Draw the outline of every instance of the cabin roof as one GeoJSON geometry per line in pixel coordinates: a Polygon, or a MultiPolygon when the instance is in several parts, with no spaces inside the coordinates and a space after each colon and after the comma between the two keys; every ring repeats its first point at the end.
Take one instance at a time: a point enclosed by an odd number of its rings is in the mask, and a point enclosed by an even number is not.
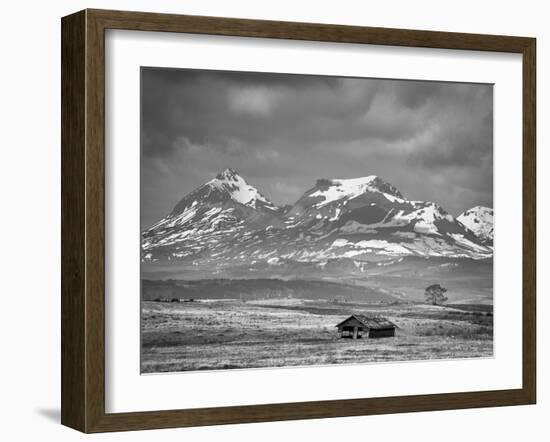
{"type": "Polygon", "coordinates": [[[353,314],[347,318],[336,325],[336,328],[340,326],[351,319],[354,318],[365,326],[365,328],[374,329],[381,329],[398,328],[395,324],[385,318],[376,316],[369,316],[358,314],[353,314]]]}

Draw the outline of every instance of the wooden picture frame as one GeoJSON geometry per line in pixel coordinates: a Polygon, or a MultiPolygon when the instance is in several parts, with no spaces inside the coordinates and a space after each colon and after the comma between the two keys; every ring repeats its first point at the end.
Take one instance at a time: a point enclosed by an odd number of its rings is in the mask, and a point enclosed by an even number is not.
{"type": "Polygon", "coordinates": [[[62,351],[62,424],[84,432],[98,432],[301,419],[530,404],[536,401],[536,154],[535,150],[536,138],[536,41],[532,38],[302,23],[99,10],[85,10],[62,18],[62,351]],[[306,402],[108,414],[105,410],[105,161],[105,29],[152,31],[315,41],[516,53],[522,55],[523,75],[523,322],[522,387],[518,389],[306,402]]]}

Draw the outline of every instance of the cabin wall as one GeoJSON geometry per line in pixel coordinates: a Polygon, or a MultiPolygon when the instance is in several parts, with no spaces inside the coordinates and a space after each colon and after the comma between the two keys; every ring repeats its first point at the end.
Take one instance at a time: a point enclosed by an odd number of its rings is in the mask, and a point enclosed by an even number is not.
{"type": "Polygon", "coordinates": [[[395,329],[371,329],[370,331],[369,329],[368,337],[371,338],[393,337],[395,336],[395,329]]]}
{"type": "Polygon", "coordinates": [[[346,326],[340,326],[338,329],[338,333],[341,338],[344,337],[348,338],[357,339],[362,338],[365,332],[364,328],[355,326],[356,327],[346,326]]]}

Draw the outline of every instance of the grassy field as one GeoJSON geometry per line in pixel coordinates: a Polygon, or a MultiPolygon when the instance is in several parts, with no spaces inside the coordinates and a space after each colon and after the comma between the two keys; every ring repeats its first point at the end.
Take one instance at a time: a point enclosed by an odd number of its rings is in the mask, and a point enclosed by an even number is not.
{"type": "Polygon", "coordinates": [[[142,373],[241,368],[317,365],[457,358],[490,357],[493,353],[493,326],[492,307],[472,304],[458,304],[443,307],[414,303],[374,304],[353,304],[322,300],[268,299],[264,300],[209,300],[175,303],[147,301],[142,303],[142,373]],[[371,314],[385,316],[399,327],[394,338],[350,340],[338,338],[336,324],[353,313],[371,314]]]}

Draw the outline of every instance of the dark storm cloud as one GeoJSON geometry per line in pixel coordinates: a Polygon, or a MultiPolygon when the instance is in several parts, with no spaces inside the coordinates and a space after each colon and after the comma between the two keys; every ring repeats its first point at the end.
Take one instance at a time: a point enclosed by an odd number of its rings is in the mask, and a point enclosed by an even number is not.
{"type": "Polygon", "coordinates": [[[142,73],[142,224],[148,225],[167,213],[180,198],[227,167],[233,167],[277,204],[292,203],[320,177],[348,178],[376,174],[395,185],[409,198],[436,201],[454,215],[476,204],[492,206],[492,99],[492,86],[488,85],[252,73],[143,68],[142,73]]]}
{"type": "Polygon", "coordinates": [[[160,157],[171,154],[176,147],[172,143],[179,137],[184,136],[194,143],[215,145],[223,150],[232,139],[241,139],[249,143],[261,143],[267,133],[276,133],[293,122],[296,112],[307,111],[310,106],[323,104],[315,101],[324,98],[312,94],[310,100],[289,100],[297,91],[308,96],[308,89],[331,91],[337,92],[337,79],[326,77],[307,77],[266,74],[259,75],[234,72],[225,72],[178,70],[142,69],[142,126],[143,134],[142,151],[145,156],[160,157]],[[278,108],[279,118],[267,122],[262,117],[270,115],[274,107],[278,108]],[[283,107],[292,107],[292,112],[285,114],[280,113],[283,107]],[[280,103],[285,98],[288,103],[280,103]]]}

